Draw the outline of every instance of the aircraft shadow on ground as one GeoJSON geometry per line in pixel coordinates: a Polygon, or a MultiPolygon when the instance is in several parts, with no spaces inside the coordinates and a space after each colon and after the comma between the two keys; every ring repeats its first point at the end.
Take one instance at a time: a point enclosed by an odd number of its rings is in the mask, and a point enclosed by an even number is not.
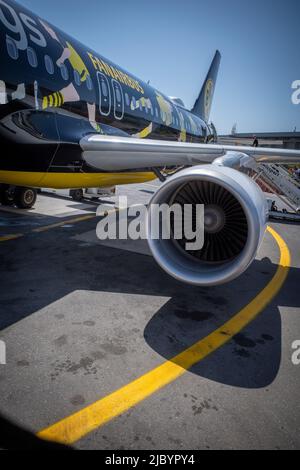
{"type": "MultiPolygon", "coordinates": [[[[169,301],[149,319],[144,331],[145,342],[163,358],[169,360],[222,325],[254,298],[271,279],[277,268],[269,259],[255,260],[249,269],[241,277],[227,285],[209,288],[194,287],[177,282],[162,271],[150,256],[136,254],[117,249],[82,243],[72,236],[66,239],[66,233],[49,233],[44,237],[28,237],[25,247],[20,240],[15,242],[13,251],[5,251],[3,243],[0,253],[2,276],[3,282],[0,297],[0,330],[5,328],[77,290],[169,297],[169,301]]],[[[286,285],[268,307],[240,333],[224,346],[193,367],[190,372],[217,382],[238,387],[254,388],[265,387],[275,379],[280,365],[281,357],[281,319],[278,306],[299,307],[299,269],[291,267],[286,285]]]]}
{"type": "Polygon", "coordinates": [[[94,199],[84,198],[80,202],[74,201],[69,196],[65,196],[48,192],[50,193],[43,193],[40,195],[51,199],[65,201],[70,204],[66,204],[66,209],[70,208],[70,209],[90,212],[92,210],[96,211],[99,205],[110,205],[115,206],[115,200],[103,197],[95,197],[94,199]]]}
{"type": "Polygon", "coordinates": [[[72,450],[72,448],[58,443],[53,442],[49,442],[40,439],[32,433],[9,420],[5,417],[0,415],[0,449],[11,450],[24,450],[28,451],[30,450],[53,451],[61,451],[72,450]]]}

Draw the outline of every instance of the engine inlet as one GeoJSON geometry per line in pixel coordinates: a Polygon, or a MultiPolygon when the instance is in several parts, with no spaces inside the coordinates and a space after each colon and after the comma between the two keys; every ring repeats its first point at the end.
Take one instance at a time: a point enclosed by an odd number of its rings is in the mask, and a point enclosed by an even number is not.
{"type": "Polygon", "coordinates": [[[191,241],[184,238],[172,241],[177,244],[189,255],[203,262],[212,263],[220,263],[230,261],[239,255],[243,250],[246,244],[248,235],[248,225],[245,213],[239,201],[226,189],[220,185],[209,181],[194,180],[182,185],[171,198],[170,204],[178,204],[183,206],[190,203],[193,207],[193,230],[196,230],[196,204],[204,204],[204,245],[202,249],[197,251],[186,251],[185,246],[191,241]]]}

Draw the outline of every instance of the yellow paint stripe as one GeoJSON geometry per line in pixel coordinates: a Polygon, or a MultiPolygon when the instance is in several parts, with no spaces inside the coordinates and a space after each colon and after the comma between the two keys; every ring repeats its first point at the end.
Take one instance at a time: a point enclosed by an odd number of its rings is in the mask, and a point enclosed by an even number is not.
{"type": "Polygon", "coordinates": [[[65,220],[61,222],[45,226],[39,227],[33,230],[31,231],[35,233],[40,233],[53,229],[61,227],[66,225],[70,225],[92,219],[93,219],[97,216],[94,214],[90,214],[92,215],[81,216],[83,217],[78,217],[73,219],[65,220]]]}
{"type": "Polygon", "coordinates": [[[186,142],[187,138],[187,134],[186,130],[182,130],[180,134],[180,142],[186,142]]]}
{"type": "Polygon", "coordinates": [[[64,98],[61,92],[59,92],[60,100],[60,105],[61,107],[64,103],[64,98]]]}
{"type": "Polygon", "coordinates": [[[26,172],[4,171],[0,170],[0,179],[1,183],[30,187],[39,187],[59,189],[66,189],[106,187],[137,183],[142,183],[153,180],[157,178],[154,173],[148,172],[113,173],[56,173],[26,172]]]}
{"type": "Polygon", "coordinates": [[[252,321],[262,311],[278,292],[282,286],[287,276],[291,260],[288,248],[283,240],[271,227],[267,228],[278,244],[280,251],[280,260],[275,275],[265,288],[245,307],[225,324],[180,354],[120,389],[66,418],[39,432],[38,436],[44,439],[69,444],[73,443],[92,431],[128,410],[160,389],[181,376],[189,369],[229,341],[252,321]]]}
{"type": "MultiPolygon", "coordinates": [[[[65,220],[61,222],[45,226],[42,226],[32,230],[32,231],[28,233],[42,233],[52,229],[58,228],[67,225],[71,225],[96,218],[96,214],[90,214],[92,215],[88,215],[75,218],[71,219],[65,220]]],[[[3,242],[17,239],[22,237],[26,235],[23,233],[21,234],[16,234],[1,236],[0,238],[0,242],[3,242]]],[[[115,211],[108,211],[108,213],[113,212],[115,211]]]]}
{"type": "Polygon", "coordinates": [[[47,108],[48,108],[48,98],[46,95],[43,99],[42,108],[43,110],[47,108]]]}
{"type": "Polygon", "coordinates": [[[10,235],[2,236],[0,238],[0,242],[3,242],[17,239],[23,237],[23,234],[14,234],[10,235]]]}
{"type": "Polygon", "coordinates": [[[140,138],[142,139],[147,137],[152,133],[153,129],[153,123],[150,124],[150,125],[138,133],[134,135],[135,137],[140,138]]]}

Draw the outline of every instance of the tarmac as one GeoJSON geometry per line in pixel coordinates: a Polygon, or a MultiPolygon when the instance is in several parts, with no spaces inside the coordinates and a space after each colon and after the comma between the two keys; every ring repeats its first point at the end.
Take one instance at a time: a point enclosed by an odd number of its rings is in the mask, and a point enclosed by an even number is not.
{"type": "MultiPolygon", "coordinates": [[[[162,271],[151,256],[145,241],[134,242],[118,241],[101,242],[96,236],[98,203],[91,201],[73,202],[66,192],[53,193],[43,192],[31,212],[0,206],[0,265],[2,278],[0,297],[0,341],[6,345],[6,365],[0,365],[0,446],[5,447],[5,429],[9,430],[10,446],[20,446],[29,437],[38,445],[35,435],[79,449],[139,450],[252,449],[300,449],[300,366],[292,363],[293,343],[300,339],[300,261],[299,224],[270,223],[278,238],[268,231],[255,261],[240,278],[223,286],[208,288],[194,287],[177,282],[162,271]],[[249,317],[242,323],[240,312],[249,317]],[[221,341],[219,331],[228,336],[221,341]],[[24,437],[23,429],[32,432],[24,437]]],[[[118,194],[127,195],[132,204],[146,204],[160,182],[119,187],[118,194]]],[[[115,198],[102,198],[103,207],[114,211],[115,198]]]]}

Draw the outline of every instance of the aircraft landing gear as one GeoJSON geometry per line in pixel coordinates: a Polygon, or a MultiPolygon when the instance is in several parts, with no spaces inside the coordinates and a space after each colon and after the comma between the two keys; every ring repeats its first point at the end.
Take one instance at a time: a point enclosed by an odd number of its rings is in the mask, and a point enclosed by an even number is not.
{"type": "Polygon", "coordinates": [[[24,209],[31,209],[34,205],[36,201],[37,195],[37,190],[32,188],[22,187],[16,187],[2,184],[0,187],[0,203],[4,205],[9,206],[15,205],[19,208],[24,209]]]}
{"type": "Polygon", "coordinates": [[[74,190],[70,190],[70,196],[71,196],[73,200],[78,202],[82,201],[84,197],[84,193],[82,189],[78,189],[74,190]]]}
{"type": "Polygon", "coordinates": [[[14,202],[18,208],[25,209],[31,209],[34,205],[36,201],[37,197],[37,190],[32,188],[21,187],[17,187],[15,190],[14,198],[14,202]]]}
{"type": "Polygon", "coordinates": [[[1,184],[0,187],[0,203],[7,206],[12,206],[14,203],[14,198],[15,188],[8,185],[1,184]]]}

